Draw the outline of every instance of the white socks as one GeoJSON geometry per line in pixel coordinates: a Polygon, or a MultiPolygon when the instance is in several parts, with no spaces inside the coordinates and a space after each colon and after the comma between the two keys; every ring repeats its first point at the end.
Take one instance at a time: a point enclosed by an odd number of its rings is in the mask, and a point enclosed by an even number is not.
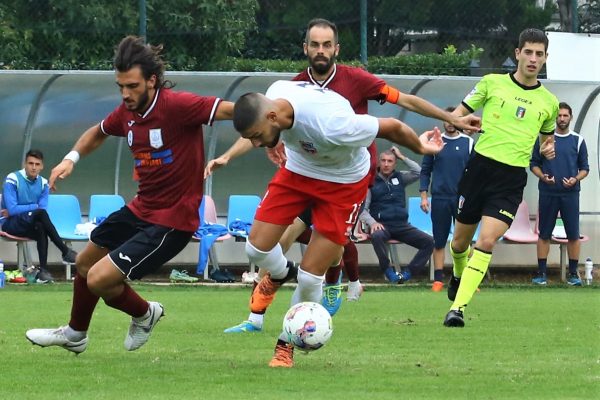
{"type": "Polygon", "coordinates": [[[292,296],[291,305],[293,305],[301,302],[310,301],[320,303],[322,298],[323,292],[322,288],[325,276],[320,276],[314,275],[303,270],[299,266],[297,275],[298,284],[292,296]]]}
{"type": "Polygon", "coordinates": [[[268,252],[264,252],[255,248],[248,240],[245,249],[250,262],[255,264],[262,268],[263,268],[270,272],[273,279],[281,279],[285,278],[288,272],[287,264],[287,260],[283,254],[281,246],[278,244],[269,251],[268,252]]]}

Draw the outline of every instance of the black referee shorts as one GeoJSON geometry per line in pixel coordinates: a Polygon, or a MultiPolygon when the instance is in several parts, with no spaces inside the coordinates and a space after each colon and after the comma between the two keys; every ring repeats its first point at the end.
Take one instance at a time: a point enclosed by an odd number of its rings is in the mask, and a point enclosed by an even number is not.
{"type": "Polygon", "coordinates": [[[526,168],[512,166],[496,161],[476,153],[468,162],[464,175],[459,184],[458,192],[459,196],[457,215],[456,219],[460,222],[466,224],[477,224],[484,215],[503,221],[510,226],[513,220],[523,196],[523,191],[527,182],[526,168]]]}

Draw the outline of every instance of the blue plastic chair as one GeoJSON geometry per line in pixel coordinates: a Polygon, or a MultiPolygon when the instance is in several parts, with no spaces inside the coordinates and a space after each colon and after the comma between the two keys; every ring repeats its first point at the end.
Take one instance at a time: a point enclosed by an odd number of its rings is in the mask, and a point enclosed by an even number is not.
{"type": "MultiPolygon", "coordinates": [[[[408,222],[420,230],[430,235],[433,235],[432,228],[432,223],[430,213],[426,213],[422,211],[420,207],[421,201],[421,197],[409,197],[408,206],[408,222]]],[[[431,202],[431,199],[428,200],[431,202]]]]}
{"type": "Polygon", "coordinates": [[[82,223],[80,205],[76,196],[72,195],[49,195],[47,212],[59,235],[62,239],[71,241],[76,240],[87,240],[87,236],[75,234],[76,225],[82,223]]]}
{"type": "Polygon", "coordinates": [[[247,238],[251,225],[254,220],[256,210],[261,200],[260,196],[252,195],[230,195],[229,200],[228,207],[227,226],[231,235],[237,238],[236,240],[244,240],[247,238]]]}
{"type": "Polygon", "coordinates": [[[122,208],[125,204],[123,197],[117,194],[95,194],[90,196],[89,211],[89,221],[95,222],[100,218],[106,218],[112,213],[122,208]]]}
{"type": "MultiPolygon", "coordinates": [[[[81,211],[79,202],[76,196],[72,195],[54,195],[49,195],[47,212],[59,235],[65,242],[70,247],[72,241],[88,241],[87,235],[75,235],[76,224],[82,224],[81,215],[81,211]]],[[[71,279],[71,264],[66,264],[66,280],[71,279]]]]}

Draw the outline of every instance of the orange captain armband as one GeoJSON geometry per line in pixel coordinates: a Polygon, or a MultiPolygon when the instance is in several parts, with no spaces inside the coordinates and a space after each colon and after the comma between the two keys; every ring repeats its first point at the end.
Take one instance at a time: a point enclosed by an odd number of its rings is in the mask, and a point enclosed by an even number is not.
{"type": "Polygon", "coordinates": [[[382,87],[380,92],[384,97],[386,102],[393,103],[391,104],[396,104],[400,96],[400,94],[399,90],[386,84],[382,87]]]}

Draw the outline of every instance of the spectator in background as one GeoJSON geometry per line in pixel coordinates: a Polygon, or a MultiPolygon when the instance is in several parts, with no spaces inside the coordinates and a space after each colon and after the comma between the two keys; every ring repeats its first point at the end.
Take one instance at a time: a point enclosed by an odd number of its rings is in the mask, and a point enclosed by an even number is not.
{"type": "Polygon", "coordinates": [[[549,160],[541,156],[538,142],[534,147],[530,163],[530,168],[534,175],[538,177],[539,201],[538,211],[539,215],[539,238],[537,243],[538,275],[532,279],[532,283],[539,285],[547,285],[547,276],[546,272],[550,241],[559,213],[564,225],[566,236],[568,241],[567,248],[569,272],[567,283],[572,286],[581,286],[581,281],[577,273],[580,250],[579,219],[579,203],[580,181],[588,175],[589,169],[587,147],[583,137],[569,128],[572,117],[572,109],[567,103],[561,102],[556,122],[555,139],[555,148],[556,158],[549,160]]]}
{"type": "Polygon", "coordinates": [[[32,149],[26,153],[23,169],[11,173],[7,176],[3,185],[2,208],[2,216],[6,218],[2,226],[3,230],[12,235],[30,238],[36,241],[40,268],[36,278],[38,283],[46,283],[54,280],[47,268],[48,248],[48,239],[50,239],[61,252],[63,263],[68,264],[74,264],[77,254],[62,241],[46,210],[48,204],[49,190],[48,181],[40,175],[43,168],[43,154],[40,150],[32,149]]]}
{"type": "MultiPolygon", "coordinates": [[[[441,135],[445,145],[441,152],[435,155],[424,155],[421,165],[420,182],[421,208],[425,213],[431,212],[432,227],[434,240],[433,260],[434,264],[434,282],[431,290],[438,292],[443,289],[443,271],[445,256],[445,248],[450,232],[453,221],[456,216],[456,208],[458,201],[458,184],[462,176],[473,147],[474,140],[467,135],[459,132],[452,124],[444,122],[445,132],[441,135]],[[431,204],[427,195],[431,184],[431,204]]],[[[446,111],[452,112],[456,107],[447,107],[446,111]]]]}
{"type": "Polygon", "coordinates": [[[430,259],[434,246],[433,237],[413,226],[408,221],[408,213],[406,201],[405,187],[409,184],[418,180],[421,169],[420,165],[402,154],[398,148],[394,146],[389,150],[382,152],[379,157],[379,168],[375,181],[369,190],[365,202],[365,208],[360,216],[360,220],[368,226],[370,231],[372,244],[379,261],[379,266],[386,277],[391,283],[404,283],[410,279],[413,273],[424,267],[430,259]],[[391,239],[398,240],[419,250],[403,271],[396,271],[388,256],[387,243],[391,239]],[[395,171],[398,158],[409,167],[409,171],[395,171]]]}

